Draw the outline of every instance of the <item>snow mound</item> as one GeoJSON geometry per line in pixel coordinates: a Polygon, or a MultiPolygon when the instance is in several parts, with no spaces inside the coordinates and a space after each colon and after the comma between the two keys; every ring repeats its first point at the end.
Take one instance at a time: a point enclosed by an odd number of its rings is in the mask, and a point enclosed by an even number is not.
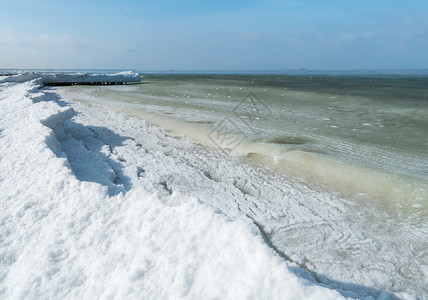
{"type": "Polygon", "coordinates": [[[30,81],[41,77],[40,75],[34,72],[22,72],[12,76],[8,76],[2,79],[0,79],[0,83],[10,82],[21,83],[28,81],[30,81]]]}
{"type": "MultiPolygon", "coordinates": [[[[342,297],[335,291],[316,285],[311,278],[305,279],[299,276],[299,267],[283,260],[266,246],[256,226],[246,218],[233,221],[194,198],[179,207],[168,207],[162,204],[152,186],[136,185],[124,192],[111,196],[107,187],[95,182],[78,180],[76,174],[58,140],[67,134],[63,131],[64,124],[75,133],[67,139],[74,139],[74,146],[90,153],[92,146],[77,138],[92,131],[70,119],[74,113],[68,106],[62,107],[38,90],[39,83],[34,80],[20,83],[22,79],[16,78],[0,85],[0,149],[0,202],[2,206],[0,219],[0,299],[32,298],[128,298],[159,299],[194,298],[309,299],[337,299],[342,297]]],[[[87,168],[94,167],[88,154],[87,168]]],[[[36,79],[32,74],[26,74],[28,79],[36,79]]],[[[109,162],[107,155],[104,162],[108,168],[109,162]]],[[[105,151],[114,152],[113,148],[105,151]]]]}

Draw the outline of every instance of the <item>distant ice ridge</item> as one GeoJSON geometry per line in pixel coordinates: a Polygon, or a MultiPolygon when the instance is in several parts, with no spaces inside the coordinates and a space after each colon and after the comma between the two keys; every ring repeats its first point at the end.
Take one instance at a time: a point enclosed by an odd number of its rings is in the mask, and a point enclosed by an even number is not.
{"type": "Polygon", "coordinates": [[[77,73],[63,73],[43,74],[35,72],[19,72],[12,76],[8,76],[4,78],[0,78],[0,82],[12,82],[21,83],[27,81],[33,80],[40,77],[44,84],[67,83],[71,83],[76,82],[80,83],[103,82],[107,83],[116,82],[140,82],[141,78],[139,74],[135,72],[131,71],[125,71],[113,74],[77,73]]]}
{"type": "MultiPolygon", "coordinates": [[[[162,204],[152,185],[138,185],[136,179],[127,184],[119,166],[110,159],[122,145],[133,152],[132,139],[122,137],[106,128],[87,127],[72,120],[74,111],[48,91],[40,91],[41,81],[34,73],[24,73],[0,80],[0,205],[0,299],[35,298],[143,298],[162,299],[193,298],[316,299],[338,299],[342,297],[336,291],[316,285],[299,267],[283,260],[267,247],[255,225],[244,217],[233,221],[193,197],[179,207],[168,207],[162,204]],[[102,139],[109,139],[110,145],[102,144],[102,139]],[[79,164],[72,158],[75,154],[80,158],[79,164]],[[79,180],[77,174],[87,180],[79,180]],[[103,177],[101,173],[112,175],[103,177]]],[[[125,160],[123,166],[135,169],[135,178],[144,173],[143,169],[127,165],[125,160]]],[[[151,152],[151,159],[162,161],[170,158],[151,152]]],[[[141,155],[145,154],[145,149],[139,149],[141,155]]]]}
{"type": "Polygon", "coordinates": [[[101,74],[81,73],[69,74],[65,73],[49,74],[43,74],[43,80],[44,84],[65,83],[77,82],[81,83],[100,82],[104,82],[108,83],[113,82],[140,82],[141,78],[139,74],[135,72],[131,71],[122,72],[113,74],[101,74]]]}

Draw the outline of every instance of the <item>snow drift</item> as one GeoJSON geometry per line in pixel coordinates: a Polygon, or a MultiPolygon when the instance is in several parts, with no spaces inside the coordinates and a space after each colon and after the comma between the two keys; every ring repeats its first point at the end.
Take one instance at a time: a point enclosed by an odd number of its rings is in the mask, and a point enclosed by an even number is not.
{"type": "MultiPolygon", "coordinates": [[[[255,225],[244,217],[233,222],[221,213],[193,198],[180,207],[168,207],[162,204],[152,186],[133,184],[124,192],[112,194],[107,186],[96,182],[79,180],[76,175],[76,167],[72,166],[61,145],[73,145],[74,150],[87,151],[87,169],[96,166],[95,153],[83,142],[75,139],[77,135],[85,136],[94,130],[72,121],[74,111],[66,105],[60,106],[48,92],[38,90],[41,84],[40,78],[30,72],[3,79],[0,83],[0,191],[0,225],[0,298],[151,298],[156,299],[179,298],[223,298],[294,299],[298,298],[327,299],[342,298],[337,292],[317,285],[310,278],[306,279],[297,275],[299,267],[283,260],[267,247],[255,225]],[[72,129],[75,135],[67,135],[65,128],[72,129]]],[[[110,167],[117,173],[106,157],[104,163],[106,173],[110,167]]]]}

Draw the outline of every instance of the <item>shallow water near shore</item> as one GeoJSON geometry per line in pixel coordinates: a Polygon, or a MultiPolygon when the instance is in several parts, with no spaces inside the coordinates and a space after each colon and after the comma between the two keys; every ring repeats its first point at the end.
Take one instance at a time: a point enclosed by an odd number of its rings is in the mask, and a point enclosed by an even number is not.
{"type": "Polygon", "coordinates": [[[412,211],[427,216],[428,140],[426,133],[428,126],[428,79],[423,77],[371,78],[343,76],[339,77],[318,76],[314,77],[278,76],[210,76],[174,75],[168,76],[143,76],[143,84],[124,87],[105,87],[92,89],[91,96],[127,104],[127,108],[152,114],[151,121],[177,133],[182,134],[209,146],[218,147],[222,150],[273,165],[283,171],[340,192],[373,201],[379,200],[391,207],[390,203],[398,201],[412,211]],[[239,144],[218,137],[212,132],[227,131],[229,135],[238,137],[239,144]]]}
{"type": "MultiPolygon", "coordinates": [[[[183,136],[238,160],[242,163],[265,166],[301,182],[320,194],[307,194],[302,201],[317,199],[319,205],[326,201],[331,204],[339,196],[354,203],[346,205],[340,225],[343,231],[338,232],[325,222],[303,226],[289,225],[270,232],[271,241],[286,254],[306,253],[308,268],[328,273],[328,264],[343,268],[349,273],[356,272],[349,260],[373,266],[353,277],[364,277],[366,272],[374,274],[367,276],[384,276],[385,286],[391,290],[414,282],[416,294],[424,293],[426,268],[428,260],[426,232],[428,213],[428,140],[425,132],[428,127],[428,78],[421,76],[372,77],[368,76],[201,75],[149,75],[143,77],[143,84],[110,87],[74,87],[61,89],[75,101],[81,101],[131,115],[163,127],[177,137],[183,136]],[[335,242],[355,248],[341,254],[331,255],[332,261],[328,262],[329,251],[334,251],[335,242]],[[362,236],[355,237],[345,227],[362,229],[362,236]],[[384,257],[368,255],[369,251],[380,251],[384,257]],[[418,257],[416,265],[408,262],[409,257],[418,257]],[[397,275],[382,274],[397,269],[397,275]],[[316,249],[310,249],[311,236],[316,249]],[[329,234],[335,237],[328,246],[329,234]],[[403,283],[402,277],[411,283],[403,283]],[[401,241],[395,241],[398,235],[401,241]]],[[[274,186],[289,185],[281,178],[265,177],[274,186]]],[[[269,200],[261,187],[254,186],[259,190],[260,202],[269,200]]],[[[281,216],[276,216],[274,222],[281,222],[281,216]]],[[[403,289],[411,293],[412,287],[403,289]]],[[[344,203],[332,205],[339,208],[344,203]]],[[[324,210],[319,206],[314,210],[324,210]]],[[[275,197],[280,201],[281,195],[275,197]]]]}

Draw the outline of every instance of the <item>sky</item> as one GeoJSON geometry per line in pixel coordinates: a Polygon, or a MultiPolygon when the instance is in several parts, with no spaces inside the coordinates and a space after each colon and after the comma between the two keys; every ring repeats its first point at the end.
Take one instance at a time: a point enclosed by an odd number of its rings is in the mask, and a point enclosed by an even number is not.
{"type": "Polygon", "coordinates": [[[351,1],[341,0],[271,0],[259,1],[255,0],[215,1],[193,0],[171,1],[163,0],[123,1],[95,0],[91,1],[15,0],[0,0],[0,68],[105,69],[131,69],[143,71],[188,70],[280,70],[304,68],[309,69],[428,69],[428,0],[355,0],[351,1]]]}

